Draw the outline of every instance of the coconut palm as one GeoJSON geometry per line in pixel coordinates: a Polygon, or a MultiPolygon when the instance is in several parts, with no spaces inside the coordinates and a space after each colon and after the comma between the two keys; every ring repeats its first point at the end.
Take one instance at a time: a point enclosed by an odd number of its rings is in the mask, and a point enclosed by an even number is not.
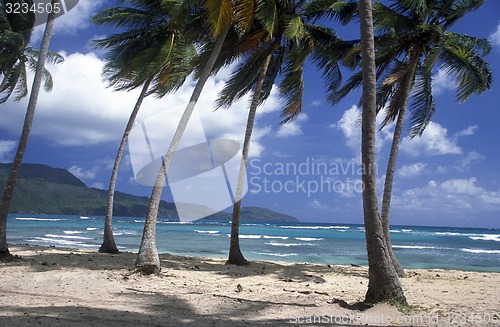
{"type": "MultiPolygon", "coordinates": [[[[411,112],[410,125],[410,137],[420,136],[428,124],[436,108],[432,92],[432,75],[436,67],[443,69],[451,79],[457,83],[457,101],[464,102],[473,94],[479,94],[490,88],[492,83],[492,73],[484,57],[492,48],[487,40],[459,34],[449,31],[451,27],[468,13],[476,9],[483,4],[485,0],[451,1],[412,1],[394,0],[390,6],[377,2],[374,8],[375,28],[377,32],[376,47],[376,57],[379,83],[377,94],[377,110],[385,110],[386,115],[381,128],[396,120],[396,122],[385,179],[381,215],[388,251],[399,275],[404,276],[404,271],[393,253],[390,239],[389,216],[393,181],[398,151],[408,104],[411,112]]],[[[338,92],[332,97],[336,101],[359,82],[359,72],[338,92]]]]}
{"type": "MultiPolygon", "coordinates": [[[[136,262],[136,266],[139,271],[148,274],[158,274],[161,270],[159,258],[156,245],[156,224],[160,200],[167,173],[171,162],[197,102],[200,96],[204,86],[210,75],[224,44],[226,37],[234,24],[241,31],[246,31],[253,21],[254,7],[254,0],[242,0],[235,2],[227,0],[205,0],[203,11],[199,5],[191,9],[198,14],[202,11],[202,19],[198,19],[198,26],[206,27],[210,34],[205,36],[211,36],[216,40],[208,58],[203,65],[203,69],[196,84],[191,97],[181,118],[172,140],[165,155],[154,186],[148,207],[145,224],[140,247],[136,262]]],[[[172,20],[175,22],[180,22],[176,20],[172,20]]]]}
{"type": "Polygon", "coordinates": [[[129,1],[132,6],[126,7],[108,8],[102,11],[93,18],[94,23],[100,25],[109,25],[119,28],[127,28],[124,32],[99,40],[94,41],[94,46],[99,49],[109,49],[103,73],[110,85],[119,91],[128,91],[142,86],[141,92],[131,113],[119,146],[111,174],[106,211],[103,242],[99,251],[106,253],[118,253],[112,230],[113,203],[118,171],[128,138],[143,101],[147,96],[154,93],[157,97],[161,97],[171,91],[178,89],[183,83],[192,70],[192,60],[196,54],[196,50],[191,42],[187,42],[184,34],[173,29],[164,23],[177,9],[179,2],[158,1],[129,1]]]}
{"type": "MultiPolygon", "coordinates": [[[[7,181],[0,206],[0,258],[9,260],[12,256],[9,251],[6,236],[6,224],[10,203],[16,182],[17,176],[22,163],[30,133],[42,80],[45,72],[44,67],[47,57],[49,45],[54,23],[55,13],[50,13],[48,16],[39,54],[32,88],[21,135],[13,163],[7,181]]],[[[57,4],[60,0],[52,0],[52,5],[57,4]]]]}
{"type": "Polygon", "coordinates": [[[257,108],[269,96],[272,87],[281,70],[283,76],[279,88],[279,92],[283,100],[283,123],[292,121],[300,112],[302,108],[302,99],[304,83],[303,78],[304,65],[307,58],[312,57],[316,64],[328,73],[330,87],[336,87],[341,79],[340,70],[337,63],[340,58],[352,44],[340,40],[331,29],[319,27],[308,22],[316,19],[318,5],[313,2],[307,4],[306,8],[298,4],[282,1],[276,1],[274,10],[277,14],[271,17],[257,15],[257,21],[250,34],[242,39],[242,44],[236,42],[234,48],[251,48],[242,57],[240,64],[228,81],[225,88],[219,96],[218,107],[228,107],[235,101],[252,90],[253,94],[250,105],[243,145],[241,162],[233,209],[229,257],[226,263],[240,265],[245,265],[249,263],[242,254],[239,243],[239,222],[243,187],[251,137],[257,108]],[[248,41],[257,43],[252,48],[247,45],[248,41]],[[272,30],[266,30],[268,26],[272,26],[272,30]],[[308,12],[308,8],[315,9],[308,12]]]}
{"type": "Polygon", "coordinates": [[[369,279],[368,290],[365,296],[365,302],[375,303],[385,301],[395,301],[406,305],[406,300],[397,274],[388,253],[381,221],[379,215],[376,185],[376,171],[375,148],[377,104],[376,99],[376,74],[374,38],[371,0],[359,0],[360,31],[362,60],[362,85],[363,89],[362,102],[363,109],[362,114],[362,146],[361,151],[363,170],[362,178],[363,184],[363,207],[369,269],[369,279]]]}
{"type": "MultiPolygon", "coordinates": [[[[27,68],[34,72],[37,66],[37,60],[39,56],[39,51],[28,46],[35,21],[35,16],[33,12],[23,13],[7,13],[5,9],[6,2],[2,2],[0,10],[0,75],[1,79],[0,86],[0,104],[6,102],[13,93],[15,96],[15,101],[19,101],[28,94],[27,79],[27,68]]],[[[45,67],[43,71],[44,89],[50,91],[53,85],[52,76],[45,67]]],[[[48,52],[46,58],[47,63],[55,64],[63,62],[63,57],[56,53],[48,52]]],[[[33,1],[21,1],[30,5],[33,1]]]]}

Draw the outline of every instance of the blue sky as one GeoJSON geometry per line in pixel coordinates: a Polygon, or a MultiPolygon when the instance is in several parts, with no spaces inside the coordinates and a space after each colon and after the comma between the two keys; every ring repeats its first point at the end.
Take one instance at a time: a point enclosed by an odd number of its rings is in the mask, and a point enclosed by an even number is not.
{"type": "MultiPolygon", "coordinates": [[[[434,88],[438,108],[432,122],[420,138],[402,140],[394,187],[391,219],[394,224],[451,226],[500,227],[500,155],[497,132],[500,119],[500,84],[498,75],[500,71],[500,1],[489,0],[478,10],[468,16],[455,26],[454,31],[490,39],[494,49],[487,58],[494,73],[493,89],[462,104],[455,103],[453,83],[440,71],[435,71],[434,88]]],[[[259,110],[252,145],[248,171],[249,191],[243,201],[243,206],[261,206],[289,214],[308,222],[362,223],[359,165],[360,137],[358,101],[360,93],[355,91],[335,107],[327,103],[321,76],[311,65],[306,72],[303,114],[291,124],[280,126],[280,102],[275,92],[259,110]]],[[[75,9],[57,20],[50,50],[64,54],[65,63],[49,68],[54,78],[54,91],[40,95],[31,138],[24,162],[45,164],[68,169],[89,186],[105,189],[108,185],[111,168],[120,138],[139,91],[115,92],[107,88],[100,75],[103,64],[102,53],[89,48],[90,39],[107,35],[112,31],[90,25],[89,18],[111,2],[82,0],[75,9]]],[[[209,137],[234,139],[242,142],[249,100],[245,97],[227,110],[213,111],[213,103],[230,73],[229,68],[209,81],[197,107],[205,132],[209,137]]],[[[9,102],[0,109],[0,162],[12,161],[27,103],[26,99],[18,103],[9,102]]],[[[139,121],[166,109],[185,108],[195,82],[188,81],[179,91],[162,99],[146,99],[141,110],[139,121]]],[[[121,167],[117,189],[124,192],[150,196],[151,188],[135,183],[130,155],[127,151],[121,167]]],[[[392,132],[390,127],[380,132],[377,139],[378,185],[381,192],[392,132]]],[[[358,26],[354,23],[348,27],[335,27],[342,38],[355,38],[358,34],[358,26]]],[[[40,41],[42,31],[39,27],[34,34],[34,44],[40,41]]],[[[164,124],[166,129],[175,129],[175,123],[169,121],[164,124]]],[[[169,190],[164,191],[164,200],[172,200],[169,190]]]]}

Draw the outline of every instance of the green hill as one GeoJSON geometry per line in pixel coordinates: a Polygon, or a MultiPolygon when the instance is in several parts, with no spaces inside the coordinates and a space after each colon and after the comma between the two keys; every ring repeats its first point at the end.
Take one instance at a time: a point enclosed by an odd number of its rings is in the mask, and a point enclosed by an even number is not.
{"type": "MultiPolygon", "coordinates": [[[[79,179],[66,170],[59,168],[53,168],[49,166],[40,164],[23,164],[19,174],[9,212],[41,214],[59,214],[93,216],[105,216],[107,197],[107,191],[88,187],[79,179]]],[[[149,202],[149,198],[144,196],[136,196],[120,192],[115,192],[114,207],[114,216],[145,216],[149,202]]],[[[241,222],[299,222],[296,218],[266,209],[253,207],[243,207],[241,211],[241,222]]],[[[160,202],[159,217],[163,218],[178,219],[177,211],[174,204],[164,201],[160,202]]],[[[11,164],[0,164],[0,188],[4,188],[11,164]]],[[[200,220],[218,220],[227,221],[231,220],[231,214],[227,212],[221,212],[200,220]]]]}

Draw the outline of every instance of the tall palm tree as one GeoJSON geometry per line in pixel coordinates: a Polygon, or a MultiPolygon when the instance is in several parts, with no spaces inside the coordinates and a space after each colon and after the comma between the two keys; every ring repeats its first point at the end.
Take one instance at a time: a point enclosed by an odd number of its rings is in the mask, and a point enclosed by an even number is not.
{"type": "MultiPolygon", "coordinates": [[[[6,13],[5,3],[2,2],[0,10],[0,29],[2,32],[0,35],[0,75],[1,79],[0,86],[0,104],[4,103],[9,99],[12,94],[15,94],[15,101],[19,101],[28,94],[27,77],[27,68],[34,72],[37,66],[37,60],[39,56],[39,51],[28,46],[35,21],[35,16],[33,12],[23,13],[6,13]]],[[[45,67],[43,71],[44,89],[50,91],[53,85],[52,76],[45,67]]],[[[56,53],[48,52],[46,57],[47,63],[57,64],[63,62],[63,57],[56,53]]],[[[33,4],[31,0],[22,1],[29,5],[33,4]]]]}
{"type": "MultiPolygon", "coordinates": [[[[233,209],[229,256],[227,264],[244,265],[248,264],[241,251],[239,241],[239,223],[242,195],[250,143],[257,107],[269,96],[272,87],[280,71],[283,77],[279,87],[280,94],[283,100],[283,123],[292,121],[300,112],[302,108],[303,82],[304,65],[307,58],[312,57],[316,64],[329,74],[331,87],[335,87],[340,82],[341,76],[337,62],[344,53],[345,48],[352,45],[339,39],[331,29],[325,28],[310,24],[309,21],[316,20],[317,6],[315,2],[309,3],[305,8],[300,4],[283,1],[276,1],[274,10],[277,14],[272,17],[257,15],[257,24],[249,37],[241,39],[244,44],[248,40],[260,42],[244,55],[244,59],[228,81],[226,86],[219,96],[218,107],[228,107],[235,101],[253,89],[253,95],[250,105],[243,145],[241,162],[233,209]],[[266,26],[272,26],[273,30],[266,30],[266,26]]],[[[241,46],[236,42],[237,49],[241,46]]]]}
{"type": "MultiPolygon", "coordinates": [[[[204,2],[205,12],[202,22],[207,23],[211,34],[216,40],[213,47],[196,84],[191,97],[181,118],[172,140],[166,153],[154,185],[147,212],[141,243],[136,262],[136,268],[140,271],[147,274],[158,274],[161,269],[159,258],[156,245],[156,224],[160,200],[167,173],[171,162],[183,135],[196,104],[200,96],[204,86],[211,74],[225,40],[234,23],[243,31],[247,30],[251,24],[254,11],[254,0],[242,0],[235,2],[228,0],[207,0],[204,2]]],[[[196,12],[201,12],[198,7],[196,12]]]]}
{"type": "Polygon", "coordinates": [[[362,102],[363,107],[362,116],[362,147],[361,151],[363,170],[362,178],[363,184],[363,201],[364,219],[369,268],[369,281],[368,288],[365,298],[365,302],[376,303],[390,300],[406,304],[406,300],[397,274],[393,266],[388,252],[383,230],[379,215],[376,185],[376,171],[375,148],[377,103],[376,98],[376,77],[375,54],[374,36],[371,0],[359,0],[359,7],[361,48],[362,54],[362,85],[363,89],[362,102]]]}
{"type": "Polygon", "coordinates": [[[133,126],[143,101],[147,96],[154,93],[157,97],[161,97],[171,91],[178,89],[183,83],[192,70],[192,63],[196,50],[193,44],[185,40],[184,34],[174,30],[164,23],[177,9],[180,2],[168,2],[158,0],[154,1],[130,1],[134,7],[127,7],[107,8],[93,18],[93,22],[99,25],[110,25],[119,28],[125,27],[126,31],[103,39],[94,41],[94,46],[99,49],[108,49],[107,62],[102,73],[107,77],[109,84],[119,91],[128,91],[142,86],[142,90],[132,111],[122,137],[114,163],[109,185],[103,242],[98,251],[106,253],[118,253],[112,230],[113,204],[116,183],[120,164],[130,132],[133,126]]]}
{"type": "MultiPolygon", "coordinates": [[[[492,73],[488,63],[483,59],[492,48],[487,40],[459,34],[449,31],[451,27],[468,13],[476,9],[483,4],[485,0],[451,1],[413,1],[393,0],[390,6],[377,2],[374,9],[375,26],[377,36],[375,44],[379,83],[377,93],[377,111],[385,110],[386,115],[381,128],[396,120],[396,122],[385,179],[381,216],[384,232],[389,253],[399,275],[404,276],[404,271],[392,251],[389,224],[391,195],[397,156],[407,109],[409,102],[411,112],[410,137],[418,136],[422,134],[436,109],[436,105],[432,93],[432,74],[438,64],[457,84],[457,101],[464,102],[473,94],[480,94],[492,86],[492,73]]],[[[359,84],[359,72],[339,91],[331,97],[336,101],[354,86],[359,84]]]]}
{"type": "MultiPolygon", "coordinates": [[[[17,176],[22,163],[30,133],[40,89],[44,73],[44,66],[46,61],[56,13],[51,12],[48,16],[46,25],[42,41],[32,88],[23,127],[13,164],[9,175],[7,181],[0,206],[0,259],[10,259],[12,256],[9,251],[6,236],[6,224],[10,203],[16,182],[17,176]]],[[[59,0],[52,0],[52,5],[59,3],[59,0]]]]}

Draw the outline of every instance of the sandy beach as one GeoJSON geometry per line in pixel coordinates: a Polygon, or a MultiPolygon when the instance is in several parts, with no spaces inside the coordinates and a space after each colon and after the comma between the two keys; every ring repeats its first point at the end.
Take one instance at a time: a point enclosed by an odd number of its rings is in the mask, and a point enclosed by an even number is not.
{"type": "Polygon", "coordinates": [[[409,278],[401,279],[411,308],[403,313],[396,308],[385,304],[362,310],[355,304],[363,299],[367,286],[367,268],[330,265],[296,264],[281,262],[254,262],[248,267],[224,266],[224,260],[215,259],[160,255],[163,268],[161,276],[143,276],[133,272],[135,253],[108,255],[85,250],[31,246],[11,246],[11,252],[23,258],[9,263],[0,263],[0,273],[2,280],[0,287],[0,326],[296,326],[303,325],[368,326],[500,326],[500,273],[492,273],[434,270],[407,270],[409,278]]]}

